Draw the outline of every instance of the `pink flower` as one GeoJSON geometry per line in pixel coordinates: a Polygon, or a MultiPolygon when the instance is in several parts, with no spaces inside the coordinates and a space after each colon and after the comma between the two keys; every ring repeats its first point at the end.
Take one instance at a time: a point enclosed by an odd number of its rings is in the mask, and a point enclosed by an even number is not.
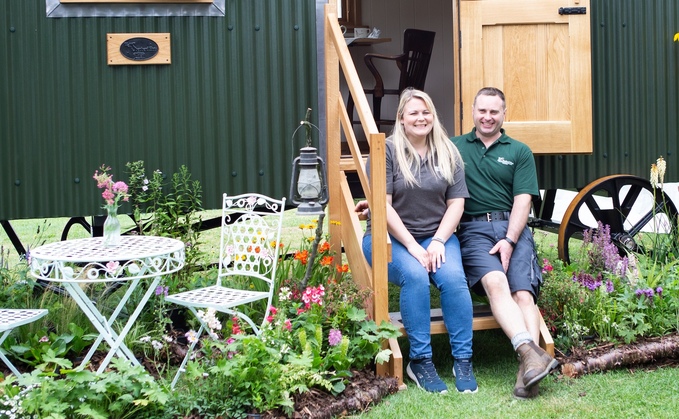
{"type": "Polygon", "coordinates": [[[48,336],[44,336],[39,339],[39,342],[44,343],[49,342],[49,340],[48,336]]]}
{"type": "Polygon", "coordinates": [[[342,334],[340,330],[336,329],[331,329],[329,333],[328,342],[330,346],[336,346],[340,344],[342,340],[342,334]]]}
{"type": "Polygon", "coordinates": [[[323,285],[319,285],[318,287],[307,287],[302,296],[302,301],[304,302],[307,309],[313,304],[316,304],[322,307],[323,303],[323,297],[325,293],[323,285]]]}
{"type": "Polygon", "coordinates": [[[109,273],[113,274],[116,272],[120,265],[118,261],[109,261],[106,265],[106,269],[109,273]]]}
{"type": "Polygon", "coordinates": [[[284,323],[284,327],[289,331],[293,330],[292,329],[292,325],[290,319],[286,319],[284,323]]]}
{"type": "Polygon", "coordinates": [[[112,169],[104,164],[97,170],[95,170],[93,177],[97,182],[97,187],[100,189],[105,189],[102,192],[102,197],[105,201],[107,205],[119,206],[120,200],[124,201],[128,201],[130,196],[128,192],[128,185],[124,182],[120,181],[114,182],[111,175],[108,172],[112,169]]]}

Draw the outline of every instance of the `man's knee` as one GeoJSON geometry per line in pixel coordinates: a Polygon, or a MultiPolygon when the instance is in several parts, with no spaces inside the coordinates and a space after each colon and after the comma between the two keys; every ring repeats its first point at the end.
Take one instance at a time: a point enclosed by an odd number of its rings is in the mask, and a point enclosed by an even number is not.
{"type": "Polygon", "coordinates": [[[512,294],[514,301],[521,307],[529,307],[535,305],[535,300],[533,295],[531,292],[524,290],[520,290],[512,294]]]}
{"type": "Polygon", "coordinates": [[[491,298],[505,294],[509,295],[510,292],[507,279],[504,273],[498,271],[494,271],[485,275],[481,280],[482,284],[487,295],[491,298]]]}

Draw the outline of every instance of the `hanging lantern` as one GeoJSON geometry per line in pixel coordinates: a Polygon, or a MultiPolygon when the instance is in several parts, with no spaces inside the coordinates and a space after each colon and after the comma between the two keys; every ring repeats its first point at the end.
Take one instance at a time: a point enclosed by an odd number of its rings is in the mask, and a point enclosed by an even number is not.
{"type": "Polygon", "coordinates": [[[300,155],[293,160],[292,176],[290,192],[290,199],[293,204],[297,205],[297,213],[301,215],[317,215],[324,214],[324,207],[328,200],[327,186],[325,176],[325,163],[322,158],[318,156],[316,148],[308,146],[300,149],[300,155]]]}

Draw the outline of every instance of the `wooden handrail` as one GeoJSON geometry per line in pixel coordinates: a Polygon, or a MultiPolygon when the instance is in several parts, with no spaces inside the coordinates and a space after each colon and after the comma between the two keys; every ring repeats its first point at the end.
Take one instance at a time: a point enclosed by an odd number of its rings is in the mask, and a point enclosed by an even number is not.
{"type": "Polygon", "coordinates": [[[325,7],[325,63],[327,126],[327,156],[326,163],[328,172],[329,198],[328,208],[330,244],[335,250],[344,248],[354,281],[373,290],[373,300],[368,312],[376,322],[389,321],[387,279],[387,265],[391,257],[391,245],[388,238],[386,222],[386,183],[385,134],[379,132],[337,19],[335,0],[331,0],[325,7]],[[361,248],[363,229],[354,208],[354,201],[345,174],[349,171],[356,172],[371,209],[373,250],[372,268],[366,261],[361,248]],[[340,91],[340,68],[343,73],[355,102],[361,126],[369,143],[372,175],[368,177],[365,166],[365,158],[361,152],[340,91]],[[352,159],[341,159],[342,132],[346,138],[352,159]]]}

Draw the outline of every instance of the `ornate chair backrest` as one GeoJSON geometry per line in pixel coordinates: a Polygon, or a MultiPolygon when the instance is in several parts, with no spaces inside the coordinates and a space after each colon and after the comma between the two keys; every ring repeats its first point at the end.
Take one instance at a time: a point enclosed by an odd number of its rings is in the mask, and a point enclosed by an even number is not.
{"type": "Polygon", "coordinates": [[[278,200],[262,195],[253,193],[233,196],[223,195],[223,201],[218,286],[225,277],[238,275],[261,279],[271,286],[275,283],[276,269],[279,257],[279,245],[285,207],[285,198],[278,200]]]}

